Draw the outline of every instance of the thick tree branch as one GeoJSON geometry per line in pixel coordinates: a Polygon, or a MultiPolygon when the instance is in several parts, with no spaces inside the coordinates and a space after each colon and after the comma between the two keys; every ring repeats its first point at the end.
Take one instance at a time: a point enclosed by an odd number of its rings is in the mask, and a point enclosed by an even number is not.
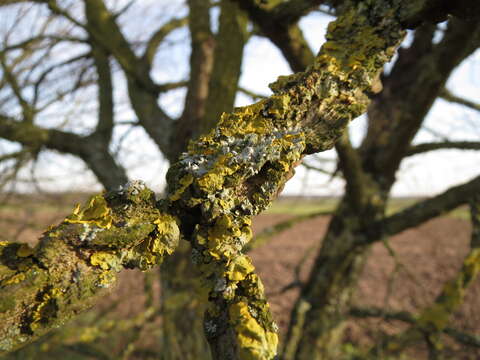
{"type": "Polygon", "coordinates": [[[371,186],[371,181],[369,181],[368,175],[363,171],[361,159],[358,152],[351,144],[348,131],[345,131],[340,139],[336,142],[335,147],[339,160],[339,167],[343,173],[346,184],[346,195],[350,200],[352,204],[359,212],[361,210],[368,200],[368,191],[371,186]]]}
{"type": "Polygon", "coordinates": [[[149,72],[150,68],[148,64],[137,57],[124,37],[115,21],[114,17],[108,10],[102,0],[85,0],[87,23],[86,27],[92,39],[114,56],[116,60],[120,63],[127,76],[130,100],[140,122],[147,132],[159,147],[163,153],[168,153],[170,146],[170,136],[173,122],[163,110],[159,106],[157,100],[158,94],[156,84],[151,80],[149,72]]]}
{"type": "Polygon", "coordinates": [[[236,3],[230,0],[222,0],[220,7],[221,12],[219,22],[219,31],[215,38],[216,46],[215,46],[213,67],[209,83],[208,96],[205,111],[204,118],[200,127],[200,133],[206,133],[216,125],[222,113],[232,111],[238,86],[241,70],[243,55],[243,49],[248,37],[247,30],[247,15],[240,9],[236,3]]]}
{"type": "Polygon", "coordinates": [[[421,127],[424,119],[445,83],[454,69],[480,45],[480,25],[476,22],[467,22],[452,18],[449,22],[448,27],[442,40],[436,44],[432,41],[436,28],[433,24],[424,25],[416,31],[414,41],[408,49],[400,49],[398,59],[390,74],[383,79],[383,91],[376,96],[369,109],[369,121],[367,135],[361,147],[365,159],[364,166],[373,177],[379,179],[385,189],[389,189],[395,178],[395,174],[402,160],[409,150],[412,139],[421,127]]]}
{"type": "Polygon", "coordinates": [[[277,18],[272,10],[268,10],[258,6],[254,0],[236,0],[242,9],[248,13],[250,19],[260,28],[261,32],[273,42],[280,50],[288,62],[291,68],[295,72],[299,72],[303,70],[314,61],[314,55],[304,37],[301,30],[297,24],[293,23],[284,22],[277,18]]]}
{"type": "Polygon", "coordinates": [[[211,31],[210,16],[210,2],[207,0],[191,0],[188,2],[189,8],[189,26],[191,38],[190,71],[189,83],[182,115],[175,124],[175,129],[171,135],[170,147],[167,154],[169,159],[173,162],[177,159],[179,154],[186,149],[186,145],[189,140],[198,136],[205,113],[205,108],[208,95],[210,78],[213,65],[215,44],[214,37],[211,31]]]}
{"type": "MultiPolygon", "coordinates": [[[[192,257],[204,279],[205,292],[209,295],[209,309],[206,314],[205,331],[215,359],[239,359],[248,358],[271,359],[276,355],[277,335],[261,283],[249,258],[242,253],[242,248],[251,238],[251,217],[266,208],[291,176],[303,155],[331,148],[350,120],[365,112],[368,102],[367,95],[384,64],[389,61],[404,35],[401,24],[404,2],[379,1],[354,3],[329,28],[327,39],[314,63],[306,72],[280,78],[271,85],[274,95],[257,103],[224,115],[216,129],[193,143],[168,172],[168,213],[181,218],[181,233],[192,245],[192,257]]],[[[36,288],[25,287],[26,296],[13,292],[25,280],[16,273],[8,273],[4,286],[11,286],[8,292],[2,291],[1,296],[14,295],[26,300],[25,333],[40,334],[71,310],[75,311],[76,298],[70,298],[70,309],[62,296],[64,288],[68,295],[79,286],[73,279],[76,275],[74,264],[80,266],[80,273],[88,275],[86,297],[90,297],[92,284],[108,284],[112,272],[124,266],[154,264],[157,256],[170,252],[177,233],[175,219],[155,208],[151,195],[142,186],[138,191],[142,200],[139,207],[124,207],[125,202],[96,196],[84,209],[79,209],[58,228],[48,231],[38,250],[33,251],[32,257],[50,271],[40,273],[47,278],[39,282],[36,288]],[[132,235],[131,226],[139,224],[134,219],[141,220],[137,235],[132,235]],[[52,320],[52,313],[60,315],[52,320]]],[[[86,0],[93,5],[89,16],[99,16],[97,25],[108,26],[111,19],[99,0],[86,0]]],[[[16,265],[19,257],[30,258],[28,249],[18,250],[6,244],[16,265]]],[[[19,326],[18,318],[13,317],[15,326],[19,326]]],[[[6,336],[8,348],[14,347],[6,336]]],[[[38,271],[33,264],[26,267],[38,271]]]]}
{"type": "Polygon", "coordinates": [[[92,46],[92,52],[94,61],[98,76],[97,84],[98,88],[98,119],[96,128],[94,134],[108,150],[112,134],[114,123],[114,110],[113,91],[112,78],[110,64],[109,54],[105,52],[103,48],[98,47],[98,45],[94,44],[92,46]]]}
{"type": "Polygon", "coordinates": [[[275,330],[258,277],[254,274],[251,262],[241,251],[251,236],[250,217],[264,209],[277,194],[303,155],[331,148],[350,120],[365,111],[368,101],[364,92],[369,91],[381,67],[392,55],[403,36],[401,27],[392,16],[399,10],[384,3],[380,6],[369,7],[362,3],[359,7],[353,7],[329,27],[328,41],[323,47],[314,65],[304,73],[283,77],[271,85],[274,95],[251,106],[236,109],[233,113],[223,115],[217,128],[191,145],[188,152],[182,155],[179,162],[171,167],[167,176],[169,187],[169,198],[177,214],[189,214],[188,220],[184,217],[182,233],[187,234],[193,247],[192,256],[206,282],[210,303],[205,322],[206,335],[212,347],[214,359],[272,358],[276,351],[275,330]],[[371,34],[375,39],[365,37],[365,33],[371,34]],[[378,23],[377,18],[385,19],[378,23]]]}
{"type": "Polygon", "coordinates": [[[34,153],[40,151],[42,147],[78,156],[86,163],[106,189],[112,189],[116,188],[127,181],[127,177],[124,170],[115,161],[109,152],[105,144],[93,136],[89,136],[83,137],[79,135],[72,133],[54,129],[45,129],[32,124],[16,121],[0,114],[0,132],[3,138],[7,140],[20,143],[34,153]]]}
{"type": "Polygon", "coordinates": [[[117,272],[124,268],[136,267],[146,269],[162,261],[163,256],[172,252],[177,244],[179,234],[176,220],[158,209],[155,200],[155,195],[140,182],[132,182],[120,191],[92,197],[83,207],[79,206],[60,224],[47,230],[36,247],[32,249],[27,244],[0,242],[0,355],[9,352],[37,338],[53,328],[60,326],[80,311],[88,307],[102,295],[102,289],[110,287],[115,281],[117,272]]]}

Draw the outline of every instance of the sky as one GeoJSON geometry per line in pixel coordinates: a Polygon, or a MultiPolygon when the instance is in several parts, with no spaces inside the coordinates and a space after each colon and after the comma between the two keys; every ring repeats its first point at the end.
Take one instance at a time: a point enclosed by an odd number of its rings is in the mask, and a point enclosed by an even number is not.
{"type": "MultiPolygon", "coordinates": [[[[411,157],[404,161],[397,175],[398,180],[393,189],[393,196],[428,196],[443,191],[449,187],[466,181],[477,175],[480,168],[480,155],[473,151],[444,150],[411,157]]],[[[128,126],[116,126],[111,150],[118,154],[120,161],[127,168],[130,179],[143,179],[154,190],[161,191],[165,184],[164,178],[168,165],[153,143],[141,128],[132,128],[128,126]]],[[[41,154],[35,166],[24,170],[20,178],[27,179],[34,175],[39,186],[33,187],[28,181],[17,184],[17,191],[37,191],[100,190],[101,188],[82,162],[74,157],[48,151],[41,154]]],[[[267,95],[271,93],[267,85],[275,80],[280,75],[292,73],[279,52],[267,39],[254,36],[245,48],[240,85],[254,92],[267,95]]],[[[427,117],[425,124],[427,128],[449,136],[453,140],[480,140],[480,113],[442,100],[437,100],[427,117]]],[[[186,79],[188,75],[188,30],[182,29],[172,33],[167,42],[160,47],[157,57],[154,78],[158,83],[186,79]]],[[[340,195],[343,190],[343,182],[298,166],[296,175],[286,185],[283,194],[294,195],[340,195]]],[[[454,93],[480,103],[480,51],[477,51],[455,71],[446,87],[454,93]]],[[[132,39],[144,36],[144,30],[153,28],[173,14],[180,17],[187,11],[175,2],[162,0],[163,11],[145,18],[145,10],[140,7],[131,9],[130,18],[142,16],[145,20],[141,27],[120,18],[124,26],[124,32],[132,39]]],[[[312,49],[317,52],[323,42],[327,24],[332,18],[316,13],[303,19],[300,24],[312,49]]],[[[135,116],[125,100],[126,88],[124,78],[120,75],[115,77],[116,121],[132,121],[135,116]]],[[[66,130],[75,130],[80,122],[84,130],[95,125],[95,120],[88,111],[75,107],[79,97],[60,107],[67,107],[78,121],[64,125],[66,130]]],[[[177,90],[161,97],[159,101],[172,116],[177,116],[182,108],[184,90],[177,90]]],[[[350,126],[353,144],[358,145],[364,133],[366,122],[364,116],[352,121],[350,126]]],[[[38,121],[42,126],[51,127],[62,122],[62,117],[47,114],[38,121]]],[[[416,143],[437,140],[428,130],[421,130],[415,139],[416,143]]],[[[251,104],[251,99],[240,93],[236,100],[236,106],[251,104]]],[[[0,145],[0,153],[14,150],[16,146],[2,141],[0,145]]],[[[318,155],[323,159],[335,159],[335,151],[328,151],[318,155]]],[[[81,96],[88,98],[96,95],[92,89],[81,96]]],[[[217,13],[213,11],[212,18],[215,25],[217,13]]],[[[329,162],[330,170],[335,167],[334,162],[329,162]]],[[[144,0],[143,5],[156,2],[144,0]]],[[[65,109],[53,108],[52,113],[65,109]]],[[[0,28],[2,22],[5,17],[0,16],[0,28]]]]}

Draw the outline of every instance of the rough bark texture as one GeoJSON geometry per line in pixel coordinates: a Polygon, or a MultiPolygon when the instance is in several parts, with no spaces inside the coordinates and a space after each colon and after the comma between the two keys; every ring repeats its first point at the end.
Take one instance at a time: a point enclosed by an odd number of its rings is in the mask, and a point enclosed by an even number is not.
{"type": "Polygon", "coordinates": [[[251,236],[250,217],[265,208],[276,195],[304,153],[324,150],[331,147],[348,122],[366,109],[367,99],[363,91],[369,90],[381,67],[390,57],[403,36],[400,25],[393,20],[386,23],[388,36],[381,38],[374,35],[375,17],[383,15],[372,8],[366,8],[364,17],[356,17],[358,9],[352,9],[330,26],[328,40],[313,65],[307,72],[282,78],[272,85],[273,96],[254,105],[237,109],[231,114],[225,114],[217,128],[191,145],[188,152],[169,171],[169,198],[178,214],[191,214],[191,220],[183,223],[189,226],[181,229],[184,234],[191,234],[192,254],[203,276],[211,304],[207,312],[205,328],[214,358],[272,358],[276,352],[276,335],[261,285],[248,258],[240,252],[251,236]],[[356,30],[359,36],[345,37],[356,30]],[[361,28],[373,38],[360,33],[361,28]],[[340,49],[348,49],[348,54],[343,53],[340,49]]]}
{"type": "MultiPolygon", "coordinates": [[[[276,356],[278,338],[261,283],[248,256],[242,251],[251,239],[251,218],[266,208],[281,190],[304,155],[331,148],[344,132],[348,122],[366,111],[370,96],[374,96],[367,137],[360,149],[354,149],[346,136],[338,143],[339,167],[346,177],[347,191],[333,219],[307,284],[302,290],[293,315],[284,355],[286,359],[306,359],[333,358],[358,274],[368,253],[369,244],[405,225],[405,215],[383,220],[386,201],[401,159],[410,151],[410,142],[452,70],[478,46],[480,32],[477,23],[451,20],[444,37],[438,44],[431,43],[435,27],[427,25],[420,28],[411,47],[401,52],[394,70],[384,81],[384,91],[377,96],[379,75],[404,37],[404,28],[417,26],[425,18],[441,20],[455,7],[440,1],[338,1],[339,18],[328,26],[327,40],[317,57],[313,56],[294,21],[319,1],[278,2],[257,6],[255,0],[240,3],[257,22],[267,21],[260,28],[282,50],[293,69],[306,71],[280,78],[271,85],[273,95],[255,104],[223,114],[217,126],[207,134],[190,143],[188,149],[169,170],[167,200],[157,204],[151,192],[138,183],[132,183],[119,192],[94,197],[82,208],[78,208],[60,225],[48,231],[34,250],[19,244],[3,243],[0,249],[0,292],[1,348],[5,352],[32,340],[71,317],[99,295],[99,289],[111,285],[117,271],[125,267],[147,268],[161,261],[163,255],[173,252],[180,235],[191,244],[191,258],[202,279],[199,298],[205,299],[207,309],[203,326],[214,359],[272,359],[276,356]],[[289,6],[294,6],[296,16],[284,15],[289,6]],[[419,97],[411,88],[426,90],[419,97]]],[[[151,54],[157,43],[154,34],[143,57],[136,57],[102,0],[86,0],[86,30],[97,47],[94,54],[98,74],[104,84],[99,89],[99,125],[95,134],[82,139],[85,143],[99,139],[112,125],[112,106],[108,56],[114,56],[127,76],[130,99],[141,124],[163,152],[173,159],[182,151],[184,145],[171,150],[171,130],[173,123],[157,104],[159,87],[150,78],[151,54]]],[[[191,8],[201,21],[190,25],[195,50],[191,58],[192,71],[185,109],[178,127],[197,133],[213,125],[218,114],[233,103],[233,84],[238,81],[240,62],[232,63],[228,73],[231,82],[218,81],[224,64],[219,53],[215,56],[208,20],[208,2],[190,1],[191,8]],[[213,106],[214,92],[219,83],[229,97],[221,107],[213,106]]],[[[62,136],[77,141],[79,136],[36,127],[30,122],[21,123],[0,116],[0,129],[5,131],[6,137],[33,147],[44,145],[91,159],[100,173],[102,166],[97,157],[103,150],[108,161],[108,146],[74,148],[75,141],[54,142],[62,136]]],[[[435,215],[434,204],[441,204],[445,210],[459,203],[452,193],[447,192],[429,202],[423,211],[413,207],[408,210],[424,219],[435,215]]],[[[165,280],[164,309],[175,322],[179,308],[171,307],[174,289],[186,289],[189,285],[170,277],[165,280]]],[[[194,273],[179,252],[166,272],[181,268],[183,278],[194,273]]],[[[464,201],[469,191],[478,191],[478,179],[456,189],[464,201]]],[[[223,2],[222,16],[236,15],[233,5],[223,2]]],[[[183,346],[173,336],[165,343],[172,349],[183,346]]],[[[463,272],[458,289],[462,290],[470,273],[463,272]]],[[[238,36],[234,50],[241,52],[244,40],[238,36]]],[[[200,343],[191,338],[186,341],[193,350],[200,343]]],[[[225,23],[217,37],[232,30],[225,23]]],[[[238,29],[246,25],[237,13],[238,29]]],[[[49,2],[51,9],[60,13],[54,2],[49,2]]],[[[166,331],[173,323],[166,321],[166,331]]]]}
{"type": "Polygon", "coordinates": [[[337,142],[340,165],[346,180],[346,195],[332,221],[307,283],[301,293],[293,314],[284,354],[286,359],[337,358],[342,331],[342,325],[347,316],[357,277],[363,266],[370,244],[393,232],[389,232],[395,225],[398,231],[418,224],[467,202],[470,194],[478,190],[478,178],[452,189],[428,201],[423,202],[382,223],[387,199],[401,161],[408,153],[411,141],[446,80],[455,67],[478,46],[479,29],[477,24],[452,19],[444,38],[436,46],[432,42],[435,26],[427,25],[418,29],[412,47],[401,50],[399,58],[391,73],[383,79],[384,91],[375,96],[369,111],[369,126],[367,135],[359,150],[354,149],[345,141],[337,142]]]}
{"type": "Polygon", "coordinates": [[[71,214],[62,223],[47,230],[34,249],[25,244],[2,242],[0,246],[0,354],[9,352],[37,338],[52,329],[60,326],[81,311],[89,307],[102,293],[102,289],[109,288],[115,281],[117,272],[124,268],[136,268],[146,269],[159,263],[165,255],[173,252],[178,242],[179,232],[176,219],[160,211],[155,200],[155,195],[140,182],[131,182],[119,191],[95,196],[82,206],[78,205],[71,214]]]}

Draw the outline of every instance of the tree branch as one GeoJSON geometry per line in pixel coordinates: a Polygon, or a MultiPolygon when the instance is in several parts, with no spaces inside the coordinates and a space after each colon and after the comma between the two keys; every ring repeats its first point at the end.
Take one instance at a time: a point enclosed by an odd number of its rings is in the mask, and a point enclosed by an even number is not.
{"type": "Polygon", "coordinates": [[[282,2],[278,5],[274,7],[271,11],[273,15],[277,20],[279,22],[290,24],[296,23],[302,17],[306,15],[313,10],[317,8],[322,4],[326,2],[325,0],[291,0],[286,2],[282,2]]]}
{"type": "Polygon", "coordinates": [[[113,91],[112,78],[110,64],[109,54],[95,44],[92,44],[92,52],[96,70],[98,75],[97,85],[98,89],[98,119],[95,131],[91,136],[97,137],[99,142],[108,149],[112,134],[114,123],[114,110],[113,91]]]}
{"type": "Polygon", "coordinates": [[[102,0],[85,0],[86,7],[87,29],[92,39],[114,56],[121,66],[127,76],[130,100],[140,122],[147,132],[159,147],[164,154],[167,154],[170,148],[170,135],[173,125],[173,121],[159,106],[157,100],[158,95],[157,86],[152,80],[149,73],[150,68],[148,64],[140,60],[133,51],[117,25],[113,16],[107,9],[102,0]]]}
{"type": "Polygon", "coordinates": [[[335,147],[339,160],[339,167],[343,173],[346,184],[346,195],[352,202],[352,204],[359,212],[366,203],[370,184],[367,174],[364,172],[361,159],[357,151],[351,144],[348,131],[345,131],[340,139],[336,142],[335,147]]]}
{"type": "Polygon", "coordinates": [[[86,163],[106,189],[113,189],[124,183],[128,180],[124,170],[115,161],[108,151],[108,146],[94,137],[90,136],[83,137],[76,134],[55,129],[45,129],[36,125],[23,122],[19,122],[4,116],[0,115],[0,132],[3,138],[7,140],[20,143],[34,153],[37,153],[43,147],[78,156],[86,163]]]}
{"type": "Polygon", "coordinates": [[[166,92],[180,88],[185,87],[188,85],[189,81],[177,81],[179,82],[175,82],[160,84],[159,83],[156,87],[158,93],[162,93],[166,92]]]}
{"type": "Polygon", "coordinates": [[[308,65],[312,64],[314,60],[314,55],[305,39],[301,30],[297,24],[293,23],[286,23],[277,18],[273,10],[268,10],[258,6],[254,0],[234,0],[238,2],[239,6],[247,12],[250,18],[260,29],[263,34],[278,47],[294,72],[304,71],[308,65]]]}
{"type": "Polygon", "coordinates": [[[163,256],[172,252],[177,244],[179,232],[175,219],[158,209],[155,202],[155,195],[141,183],[133,182],[119,192],[94,196],[82,207],[78,206],[61,224],[46,231],[37,246],[33,249],[25,244],[0,242],[0,355],[9,352],[37,338],[53,328],[60,326],[80,311],[88,307],[103,294],[102,289],[111,287],[115,281],[117,272],[126,267],[146,269],[162,261],[163,256]]]}
{"type": "Polygon", "coordinates": [[[306,214],[302,214],[281,222],[275,224],[265,229],[257,235],[244,247],[244,251],[248,252],[264,244],[273,237],[281,233],[299,223],[318,217],[323,216],[327,216],[332,215],[332,211],[318,211],[312,213],[306,214]]]}
{"type": "MultiPolygon", "coordinates": [[[[350,316],[358,318],[367,318],[372,317],[381,318],[385,320],[398,320],[412,325],[416,325],[418,320],[413,314],[405,311],[385,311],[384,309],[373,307],[353,307],[350,311],[350,316]]],[[[476,347],[480,348],[480,337],[475,335],[469,334],[450,327],[446,327],[443,332],[461,344],[468,346],[476,347]]]]}
{"type": "Polygon", "coordinates": [[[473,110],[480,111],[480,104],[461,97],[455,95],[447,89],[443,88],[440,93],[439,96],[443,99],[447,101],[463,105],[473,110]]]}
{"type": "Polygon", "coordinates": [[[238,91],[253,99],[253,101],[257,101],[268,97],[268,95],[265,95],[257,93],[245,88],[239,86],[238,91]]]}
{"type": "Polygon", "coordinates": [[[188,18],[184,17],[184,18],[173,19],[168,22],[160,27],[150,38],[147,42],[146,48],[142,57],[142,61],[147,63],[151,66],[158,48],[162,41],[173,31],[181,27],[182,27],[188,23],[188,18]]]}
{"type": "Polygon", "coordinates": [[[390,73],[383,77],[383,91],[374,97],[372,104],[369,109],[369,117],[368,132],[361,146],[362,152],[369,158],[365,162],[366,171],[372,174],[373,178],[382,179],[382,187],[387,191],[395,180],[395,174],[402,160],[409,151],[413,138],[421,127],[424,119],[453,70],[480,45],[480,25],[476,22],[467,22],[452,18],[449,22],[443,38],[439,43],[434,43],[433,39],[436,29],[435,25],[427,23],[415,31],[415,39],[410,47],[400,49],[398,60],[390,73]]]}
{"type": "Polygon", "coordinates": [[[406,156],[410,156],[431,151],[435,150],[446,149],[471,150],[480,150],[480,142],[468,141],[443,141],[445,142],[440,142],[424,143],[416,145],[411,146],[406,155],[406,156]]]}
{"type": "Polygon", "coordinates": [[[190,74],[189,82],[183,112],[179,119],[175,124],[175,128],[172,134],[172,140],[167,155],[171,161],[175,161],[180,153],[185,150],[189,139],[196,138],[199,134],[205,113],[205,108],[208,95],[210,81],[214,58],[214,50],[215,44],[214,37],[211,31],[210,16],[210,2],[207,0],[189,0],[189,28],[191,37],[190,74]]]}
{"type": "Polygon", "coordinates": [[[461,205],[468,203],[472,196],[480,191],[480,176],[464,184],[453,187],[438,195],[415,204],[397,213],[386,218],[382,221],[373,224],[368,233],[377,234],[366,239],[367,243],[377,241],[383,236],[391,236],[399,233],[407,229],[415,227],[427,221],[450,211],[461,205]],[[381,234],[379,237],[378,230],[381,234]]]}
{"type": "Polygon", "coordinates": [[[240,76],[243,56],[243,49],[248,38],[247,29],[248,18],[235,2],[228,0],[223,0],[220,5],[221,12],[219,22],[219,31],[215,38],[216,44],[214,54],[214,61],[209,86],[204,118],[200,127],[200,133],[206,133],[214,127],[223,112],[229,112],[233,109],[240,76]]]}
{"type": "Polygon", "coordinates": [[[18,80],[14,74],[11,67],[7,65],[5,59],[4,54],[0,54],[0,63],[2,67],[2,71],[5,79],[8,84],[9,84],[11,89],[22,109],[23,120],[26,122],[31,123],[33,122],[34,110],[27,100],[24,98],[20,84],[19,85],[18,80]]]}
{"type": "MultiPolygon", "coordinates": [[[[404,35],[400,21],[411,8],[403,8],[405,3],[379,0],[373,3],[352,2],[352,6],[329,27],[327,39],[314,63],[306,72],[280,78],[270,86],[274,94],[266,99],[223,116],[217,128],[193,143],[168,172],[168,200],[163,213],[155,207],[153,196],[142,187],[136,186],[141,205],[124,208],[125,202],[97,196],[58,227],[47,232],[38,249],[32,255],[44,267],[37,270],[36,265],[26,265],[33,269],[43,275],[34,289],[25,285],[25,297],[20,294],[24,279],[7,272],[9,291],[0,294],[9,298],[1,304],[12,304],[13,300],[21,298],[26,321],[19,321],[18,316],[10,316],[5,328],[14,330],[4,340],[21,341],[15,329],[24,324],[28,339],[40,334],[75,308],[79,293],[83,299],[93,297],[92,285],[107,285],[114,271],[125,266],[153,265],[162,255],[171,251],[178,234],[177,221],[170,214],[181,218],[180,228],[183,236],[191,242],[193,259],[204,279],[204,287],[209,296],[209,307],[205,321],[206,336],[211,345],[214,359],[272,358],[276,355],[277,335],[261,283],[249,258],[242,253],[242,248],[251,238],[251,217],[266,208],[291,176],[303,155],[331,148],[342,133],[350,120],[365,112],[372,83],[383,66],[390,59],[404,35]],[[76,266],[81,267],[80,273],[90,277],[79,290],[75,282],[76,266]],[[70,299],[70,307],[65,305],[63,289],[70,299]],[[137,235],[132,234],[132,224],[139,225],[137,235]]],[[[18,256],[31,254],[27,249],[19,251],[6,244],[13,253],[9,257],[16,263],[18,256]]],[[[104,9],[100,6],[95,16],[105,16],[104,9]]],[[[109,16],[97,20],[110,21],[109,16]]],[[[99,0],[86,0],[91,4],[99,0]]]]}
{"type": "Polygon", "coordinates": [[[331,148],[351,120],[366,110],[368,99],[364,92],[370,91],[374,79],[383,65],[393,54],[404,34],[393,16],[398,10],[385,3],[380,6],[368,7],[363,4],[348,11],[329,27],[328,41],[322,48],[313,66],[304,73],[279,78],[271,87],[274,95],[250,106],[238,108],[231,114],[224,114],[217,128],[190,145],[187,153],[182,154],[179,161],[171,167],[167,175],[169,199],[177,215],[183,214],[182,231],[192,243],[192,257],[204,279],[210,302],[205,321],[206,336],[211,345],[213,359],[273,358],[276,353],[277,337],[262,287],[250,261],[240,250],[251,238],[250,217],[265,209],[293,173],[293,168],[298,165],[303,155],[331,148]],[[364,36],[364,32],[384,35],[376,41],[364,36]],[[358,76],[356,69],[362,69],[362,76],[358,76]],[[389,18],[378,23],[377,18],[389,18]],[[348,49],[345,54],[337,49],[348,49]]]}
{"type": "Polygon", "coordinates": [[[472,226],[471,247],[469,252],[465,257],[461,268],[458,272],[455,277],[446,282],[441,292],[432,304],[421,311],[415,318],[415,325],[403,332],[386,338],[381,342],[370,349],[369,354],[374,355],[382,354],[382,356],[391,353],[398,353],[411,344],[422,340],[428,334],[427,338],[428,344],[434,353],[439,352],[441,345],[439,334],[444,332],[454,311],[462,304],[465,296],[466,290],[475,279],[480,271],[480,192],[477,191],[471,198],[471,210],[472,226]]]}

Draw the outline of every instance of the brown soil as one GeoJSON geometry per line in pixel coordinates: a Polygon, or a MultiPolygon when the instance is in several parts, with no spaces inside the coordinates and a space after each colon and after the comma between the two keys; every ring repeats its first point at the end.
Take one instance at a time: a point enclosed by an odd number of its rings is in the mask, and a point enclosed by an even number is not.
{"type": "MultiPolygon", "coordinates": [[[[355,299],[356,304],[360,306],[377,306],[392,310],[403,310],[415,312],[431,302],[439,292],[444,282],[453,276],[458,269],[468,249],[470,230],[470,222],[450,217],[446,217],[433,220],[415,229],[409,230],[390,239],[391,248],[395,251],[395,260],[388,252],[383,242],[374,245],[368,262],[359,284],[355,299]]],[[[283,335],[288,325],[289,313],[298,294],[298,287],[295,287],[295,270],[299,272],[301,281],[305,281],[329,221],[328,217],[321,217],[305,221],[271,239],[268,243],[251,252],[254,263],[264,283],[274,316],[283,335]]],[[[0,223],[3,239],[32,242],[40,236],[42,227],[37,224],[51,224],[60,219],[65,210],[59,207],[48,211],[30,212],[20,208],[0,213],[0,223]]],[[[143,301],[143,274],[138,271],[129,271],[122,274],[120,283],[98,309],[106,309],[113,299],[122,302],[118,308],[120,317],[127,317],[137,314],[143,301]]],[[[452,320],[452,327],[473,334],[480,334],[480,278],[468,290],[464,305],[455,314],[452,320]]],[[[395,332],[404,327],[402,323],[380,321],[375,319],[357,320],[348,323],[346,340],[357,344],[368,343],[381,332],[395,332]]],[[[289,215],[262,215],[254,220],[254,229],[256,233],[262,229],[289,218],[289,215]]],[[[480,359],[480,353],[449,343],[457,351],[453,359],[480,359]]],[[[423,349],[416,349],[415,356],[419,359],[427,358],[423,349]]]]}
{"type": "MultiPolygon", "coordinates": [[[[471,229],[468,221],[447,217],[430,221],[417,228],[406,231],[390,239],[389,243],[395,254],[395,259],[390,255],[383,243],[378,243],[373,246],[369,260],[361,277],[355,297],[355,303],[359,306],[375,306],[397,311],[401,310],[415,312],[432,302],[446,280],[454,276],[468,250],[471,229]]],[[[290,311],[298,294],[298,288],[284,289],[296,280],[293,275],[297,267],[301,265],[300,280],[305,282],[328,223],[328,218],[322,217],[303,222],[280,234],[265,245],[253,251],[251,255],[259,273],[264,282],[273,313],[283,334],[288,324],[290,311]]],[[[452,326],[460,330],[473,334],[480,334],[480,277],[469,287],[463,306],[453,315],[452,326]]],[[[370,343],[381,332],[392,333],[404,328],[403,324],[396,322],[387,322],[374,319],[362,320],[354,319],[347,326],[347,340],[356,343],[370,343]]],[[[257,231],[289,217],[288,216],[262,215],[256,219],[254,226],[257,231]]],[[[480,359],[480,353],[448,342],[457,351],[455,359],[480,359]]],[[[415,349],[416,358],[426,358],[425,352],[420,349],[415,349]]]]}

